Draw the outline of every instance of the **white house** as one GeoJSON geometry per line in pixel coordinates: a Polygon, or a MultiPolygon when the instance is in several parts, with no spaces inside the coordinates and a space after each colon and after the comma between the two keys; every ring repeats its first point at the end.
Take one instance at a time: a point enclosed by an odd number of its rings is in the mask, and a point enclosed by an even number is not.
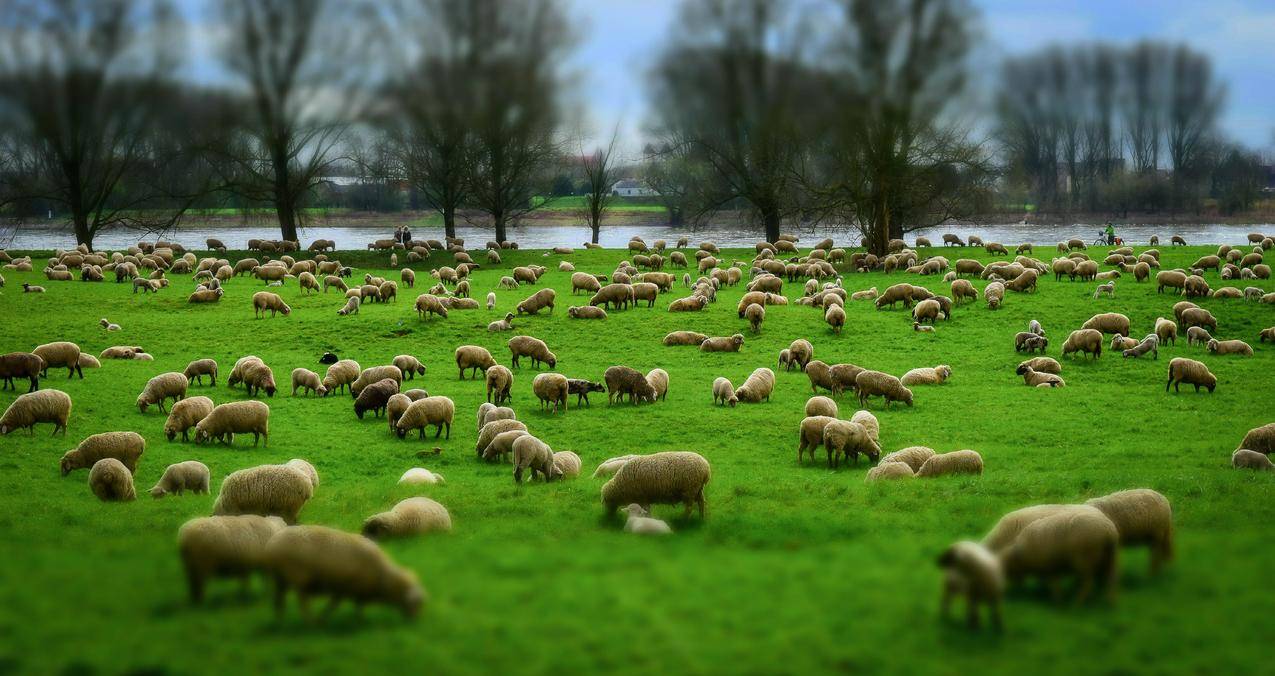
{"type": "Polygon", "coordinates": [[[632,197],[647,197],[656,195],[655,191],[646,186],[638,180],[629,178],[617,181],[612,187],[612,193],[615,196],[632,197]]]}

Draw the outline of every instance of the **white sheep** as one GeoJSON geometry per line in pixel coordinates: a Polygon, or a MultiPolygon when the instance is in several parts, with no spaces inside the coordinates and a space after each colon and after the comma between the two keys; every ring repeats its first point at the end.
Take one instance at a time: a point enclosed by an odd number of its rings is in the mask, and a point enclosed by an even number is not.
{"type": "Polygon", "coordinates": [[[425,593],[414,573],[396,564],[372,541],[362,536],[319,526],[298,526],[284,529],[274,535],[267,544],[264,557],[265,565],[277,583],[277,609],[282,610],[282,602],[290,589],[295,589],[303,615],[307,612],[309,595],[317,593],[331,595],[333,605],[343,599],[350,599],[360,605],[367,602],[385,603],[398,607],[408,618],[415,617],[425,600],[425,593]]]}
{"type": "Polygon", "coordinates": [[[155,498],[160,498],[171,493],[179,495],[188,490],[197,494],[205,494],[209,493],[210,475],[209,469],[205,464],[198,461],[191,460],[169,465],[156,485],[150,489],[150,495],[155,498]]]}
{"type": "Polygon", "coordinates": [[[197,517],[183,524],[178,533],[178,547],[186,574],[191,600],[197,603],[203,601],[207,580],[218,577],[238,577],[246,581],[250,574],[263,570],[265,547],[272,536],[287,526],[279,517],[264,517],[256,515],[197,517]]]}
{"type": "Polygon", "coordinates": [[[264,516],[278,516],[290,525],[296,523],[299,511],[313,495],[314,486],[310,477],[299,469],[285,465],[262,465],[233,472],[226,477],[214,505],[214,515],[258,514],[264,516]]]}
{"type": "Polygon", "coordinates": [[[362,527],[362,533],[369,538],[380,539],[438,532],[451,532],[452,524],[450,515],[445,507],[436,501],[423,497],[412,497],[399,502],[389,511],[380,513],[367,518],[362,527]]]}
{"type": "Polygon", "coordinates": [[[650,513],[639,504],[631,504],[621,510],[628,515],[624,528],[625,532],[643,535],[659,535],[672,534],[672,528],[664,521],[650,517],[650,513]]]}

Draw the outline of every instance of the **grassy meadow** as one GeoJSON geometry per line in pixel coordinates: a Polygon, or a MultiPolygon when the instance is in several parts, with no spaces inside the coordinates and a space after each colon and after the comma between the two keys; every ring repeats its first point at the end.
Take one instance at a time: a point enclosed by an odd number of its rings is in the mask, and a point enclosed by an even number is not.
{"type": "MultiPolygon", "coordinates": [[[[418,267],[417,289],[400,288],[397,302],[365,305],[356,316],[338,317],[340,293],[302,295],[294,281],[278,291],[293,308],[291,316],[254,320],[249,296],[264,287],[257,279],[234,278],[217,305],[187,305],[194,284],[182,276],[158,295],[133,294],[126,284],[45,281],[39,251],[34,273],[5,272],[0,293],[0,352],[27,350],[50,340],[72,340],[94,355],[110,345],[142,345],[154,362],[108,361],[72,381],[55,368],[40,387],[63,389],[75,400],[67,437],[50,437],[51,424],[0,438],[0,673],[256,673],[285,669],[324,672],[550,673],[1083,672],[1252,672],[1268,661],[1262,636],[1275,602],[1264,584],[1275,512],[1275,476],[1230,469],[1230,455],[1247,429],[1275,420],[1275,347],[1257,343],[1258,330],[1275,324],[1275,306],[1235,300],[1198,300],[1219,318],[1218,338],[1243,338],[1257,350],[1254,358],[1212,356],[1180,339],[1154,359],[1062,359],[1066,389],[1028,389],[1017,375],[1013,336],[1035,318],[1044,323],[1055,359],[1068,332],[1097,312],[1125,312],[1139,338],[1180,299],[1124,277],[1113,299],[1092,300],[1095,283],[1042,280],[1037,294],[1009,294],[1001,311],[963,304],[933,334],[913,333],[910,313],[850,301],[845,332],[834,336],[814,308],[771,306],[758,336],[735,313],[744,286],[723,289],[703,313],[667,313],[667,303],[689,292],[679,285],[654,307],[611,312],[607,321],[569,320],[570,274],[556,270],[564,258],[583,271],[609,274],[627,251],[597,250],[545,257],[543,251],[504,252],[504,262],[472,274],[473,295],[481,300],[514,265],[543,264],[550,269],[536,287],[497,292],[497,311],[453,311],[448,319],[419,320],[411,307],[441,255],[418,267]],[[190,606],[174,540],[183,521],[210,514],[218,484],[231,470],[306,457],[322,480],[300,521],[357,531],[364,519],[415,493],[437,499],[452,512],[454,533],[385,544],[393,559],[417,571],[431,599],[415,622],[386,607],[369,607],[360,619],[348,605],[325,622],[306,623],[291,596],[286,616],[276,619],[265,580],[244,597],[234,582],[213,583],[205,606],[190,606]],[[1032,590],[1010,595],[1001,635],[938,620],[939,554],[953,540],[981,537],[1004,512],[1033,503],[1078,501],[1131,487],[1154,487],[1173,501],[1178,557],[1160,577],[1148,576],[1146,551],[1123,551],[1117,604],[1057,605],[1032,590]],[[901,374],[917,366],[952,365],[953,377],[945,385],[916,387],[914,408],[873,404],[885,452],[913,445],[982,453],[984,475],[864,484],[867,462],[835,469],[796,460],[797,432],[811,388],[804,373],[780,371],[770,403],[714,408],[710,388],[717,375],[739,385],[756,366],[775,367],[778,352],[800,336],[815,344],[815,358],[901,374]],[[530,431],[557,450],[576,450],[586,467],[575,481],[514,485],[510,466],[475,461],[475,411],[486,395],[482,380],[458,380],[452,352],[459,344],[481,344],[508,365],[507,334],[484,328],[543,286],[558,290],[557,311],[515,319],[515,331],[545,339],[566,376],[598,380],[611,364],[669,371],[669,399],[650,405],[607,405],[604,393],[560,416],[538,411],[527,361],[515,374],[513,406],[530,431]],[[140,414],[133,402],[149,378],[210,356],[222,366],[218,385],[190,388],[220,403],[247,398],[224,382],[236,358],[255,353],[272,367],[281,390],[271,399],[270,444],[255,448],[241,435],[233,447],[165,441],[158,409],[140,414]],[[349,396],[291,397],[288,373],[300,365],[324,374],[318,358],[325,350],[373,367],[406,352],[421,357],[429,372],[407,384],[456,401],[451,439],[401,440],[389,434],[383,417],[355,418],[349,396]],[[624,534],[620,517],[604,518],[593,468],[611,455],[696,450],[712,462],[708,519],[682,521],[680,507],[656,507],[677,534],[650,540],[624,534]],[[59,456],[91,433],[139,431],[149,443],[136,475],[137,502],[102,504],[87,490],[87,470],[59,477],[59,456]],[[168,464],[193,458],[213,471],[213,494],[153,499],[146,494],[168,464]],[[1164,393],[1167,362],[1176,355],[1202,359],[1220,379],[1216,393],[1164,393]],[[681,329],[746,337],[741,352],[712,354],[660,344],[665,333],[681,329]],[[409,490],[395,483],[413,465],[443,473],[447,484],[409,490]],[[44,295],[23,295],[23,281],[45,285],[44,295]],[[102,316],[123,326],[109,335],[97,325],[102,316]]],[[[846,273],[848,291],[909,281],[947,294],[940,277],[846,273]]],[[[386,254],[336,253],[357,270],[397,279],[386,254]]],[[[1184,266],[1216,247],[1161,247],[1164,268],[1184,266]]],[[[991,259],[981,249],[921,250],[922,255],[991,259]]],[[[858,409],[853,394],[839,398],[843,419],[858,409]]],[[[749,260],[752,251],[729,250],[722,261],[749,260]]],[[[799,298],[801,283],[788,283],[784,294],[799,298]]]]}

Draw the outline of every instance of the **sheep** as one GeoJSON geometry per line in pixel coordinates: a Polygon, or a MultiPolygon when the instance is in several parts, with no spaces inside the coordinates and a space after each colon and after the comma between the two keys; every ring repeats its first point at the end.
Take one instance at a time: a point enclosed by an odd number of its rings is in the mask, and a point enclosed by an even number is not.
{"type": "Polygon", "coordinates": [[[1115,281],[1097,286],[1093,294],[1093,299],[1096,300],[1104,293],[1110,298],[1114,298],[1115,281]]]}
{"type": "Polygon", "coordinates": [[[59,464],[61,475],[66,476],[74,470],[93,467],[100,460],[110,458],[120,462],[130,475],[135,472],[140,458],[145,449],[145,440],[136,432],[107,432],[89,436],[73,449],[66,452],[62,457],[59,464]]]}
{"type": "Polygon", "coordinates": [[[1096,508],[1108,517],[1118,530],[1120,545],[1125,547],[1142,545],[1149,546],[1151,553],[1151,573],[1156,574],[1173,557],[1173,534],[1172,511],[1169,501],[1161,494],[1151,489],[1131,489],[1088,500],[1085,504],[1096,508]]]}
{"type": "Polygon", "coordinates": [[[573,319],[607,319],[607,313],[602,307],[587,306],[573,306],[568,308],[568,316],[573,319]]]}
{"type": "Polygon", "coordinates": [[[624,532],[645,535],[665,535],[673,532],[667,523],[659,519],[651,518],[648,511],[638,504],[630,504],[621,511],[627,514],[624,532]]]}
{"type": "Polygon", "coordinates": [[[824,317],[825,321],[834,332],[839,335],[845,323],[846,315],[844,310],[840,305],[832,304],[825,309],[824,317]]]}
{"type": "Polygon", "coordinates": [[[477,375],[479,370],[485,372],[491,367],[496,365],[496,361],[486,347],[472,346],[461,346],[456,349],[456,369],[460,369],[460,380],[465,380],[465,371],[471,371],[470,375],[477,375]]]}
{"type": "Polygon", "coordinates": [[[885,400],[887,408],[893,401],[900,401],[911,407],[913,403],[913,396],[911,391],[901,383],[899,379],[891,375],[877,371],[865,370],[856,375],[855,388],[858,394],[860,406],[866,408],[868,399],[873,396],[882,396],[885,400]]]}
{"type": "Polygon", "coordinates": [[[265,291],[254,293],[252,298],[252,302],[254,309],[254,315],[257,319],[263,317],[266,310],[269,310],[272,317],[276,316],[276,313],[288,316],[292,309],[283,301],[281,297],[274,293],[265,291]]]}
{"type": "Polygon", "coordinates": [[[482,454],[482,459],[489,462],[502,461],[507,461],[513,452],[513,444],[519,438],[528,434],[527,430],[515,429],[495,435],[482,454]]]}
{"type": "Polygon", "coordinates": [[[1264,471],[1271,471],[1275,470],[1275,463],[1272,462],[1267,455],[1259,452],[1247,449],[1237,449],[1232,456],[1232,467],[1239,469],[1248,469],[1264,471]]]}
{"type": "Polygon", "coordinates": [[[1016,374],[1022,376],[1026,385],[1030,387],[1038,387],[1046,385],[1050,387],[1065,387],[1065,382],[1061,377],[1054,373],[1043,371],[1037,371],[1035,367],[1028,362],[1024,362],[1016,368],[1016,374]]]}
{"type": "Polygon", "coordinates": [[[50,367],[62,366],[69,368],[68,379],[77,374],[83,380],[83,373],[79,363],[79,358],[81,350],[76,343],[61,341],[36,346],[31,352],[44,361],[43,376],[50,367]]]}
{"type": "Polygon", "coordinates": [[[822,430],[822,441],[826,450],[829,468],[838,466],[842,455],[853,459],[857,466],[859,453],[867,455],[872,462],[876,462],[880,456],[881,448],[864,426],[856,422],[839,420],[833,418],[822,430]]]}
{"type": "Polygon", "coordinates": [[[136,496],[132,473],[117,459],[108,457],[97,461],[91,468],[88,483],[93,494],[103,501],[133,501],[136,496]]]}
{"type": "Polygon", "coordinates": [[[500,332],[513,330],[512,322],[515,316],[513,313],[507,313],[503,319],[491,322],[488,324],[487,329],[490,332],[500,332]]]}
{"type": "Polygon", "coordinates": [[[1170,360],[1168,367],[1168,377],[1165,390],[1167,393],[1171,385],[1175,392],[1179,392],[1179,384],[1184,383],[1194,386],[1197,394],[1201,387],[1205,387],[1211,394],[1215,389],[1217,382],[1216,376],[1210,372],[1206,365],[1201,362],[1191,359],[1178,357],[1170,360]]]}
{"type": "Polygon", "coordinates": [[[67,423],[72,407],[71,398],[64,392],[52,389],[25,393],[19,396],[9,405],[0,417],[0,435],[6,435],[17,429],[27,428],[33,435],[35,424],[43,422],[50,422],[54,424],[53,436],[61,429],[64,437],[67,430],[67,423]]]}
{"type": "Polygon", "coordinates": [[[884,464],[893,462],[902,463],[908,466],[912,472],[916,472],[920,470],[928,460],[936,455],[932,449],[922,446],[912,446],[891,453],[881,458],[880,463],[884,464]]]}
{"type": "Polygon", "coordinates": [[[670,303],[668,310],[670,312],[676,312],[699,311],[703,310],[709,299],[699,295],[695,295],[684,298],[677,299],[670,303]]]}
{"type": "Polygon", "coordinates": [[[947,365],[940,365],[930,368],[919,368],[913,369],[904,374],[900,380],[903,385],[941,384],[951,377],[951,367],[947,365]]]}
{"type": "Polygon", "coordinates": [[[544,308],[548,306],[550,313],[553,312],[556,293],[553,289],[541,289],[516,305],[516,310],[519,315],[526,313],[534,315],[544,308]]]}
{"type": "Polygon", "coordinates": [[[1175,344],[1177,335],[1177,326],[1175,322],[1161,317],[1157,317],[1154,326],[1154,331],[1161,344],[1167,343],[1175,344]]]}
{"type": "Polygon", "coordinates": [[[1004,284],[994,281],[986,286],[983,293],[985,301],[991,310],[996,310],[1003,304],[1005,288],[1004,284]]]}
{"type": "Polygon", "coordinates": [[[427,315],[438,315],[445,319],[448,317],[448,310],[442,303],[438,297],[432,294],[420,294],[414,302],[414,307],[420,319],[425,319],[427,315]]]}
{"type": "Polygon", "coordinates": [[[1264,343],[1268,341],[1275,342],[1275,326],[1260,330],[1259,335],[1259,342],[1264,343]]]}
{"type": "Polygon", "coordinates": [[[344,392],[350,384],[356,381],[361,373],[360,365],[353,360],[345,359],[331,364],[327,370],[322,382],[327,394],[339,391],[344,392]]]}
{"type": "Polygon", "coordinates": [[[529,336],[516,336],[507,342],[511,355],[511,365],[516,368],[520,367],[519,360],[523,355],[531,358],[532,367],[536,368],[542,363],[551,368],[555,368],[557,362],[556,357],[542,340],[529,336]]]}
{"type": "Polygon", "coordinates": [[[749,323],[751,329],[754,334],[759,333],[762,324],[765,318],[765,310],[763,306],[755,303],[749,305],[745,310],[745,315],[749,323]]]}
{"type": "Polygon", "coordinates": [[[1266,425],[1252,429],[1248,431],[1240,444],[1238,448],[1247,449],[1268,455],[1275,452],[1275,423],[1271,423],[1266,425]]]}
{"type": "Polygon", "coordinates": [[[733,385],[729,380],[723,377],[719,377],[714,380],[712,388],[714,405],[728,405],[733,408],[735,407],[739,400],[735,394],[733,385]]]}
{"type": "Polygon", "coordinates": [[[210,476],[209,468],[203,463],[192,460],[171,464],[167,467],[159,481],[149,491],[151,496],[158,499],[170,494],[182,495],[187,490],[197,494],[207,494],[209,490],[210,476]]]}
{"type": "Polygon", "coordinates": [[[682,503],[685,508],[685,517],[689,517],[694,506],[698,505],[700,517],[704,518],[706,510],[704,488],[711,478],[710,463],[697,453],[684,451],[671,451],[636,457],[628,460],[600,490],[606,514],[611,514],[622,505],[636,503],[649,510],[650,504],[671,504],[682,503]]]}
{"type": "Polygon", "coordinates": [[[906,464],[901,462],[885,462],[883,461],[868,471],[865,476],[865,483],[871,483],[876,481],[909,478],[914,476],[913,470],[906,464]]]}
{"type": "Polygon", "coordinates": [[[1244,356],[1252,356],[1253,352],[1252,347],[1242,340],[1228,340],[1220,341],[1216,339],[1210,339],[1206,345],[1207,350],[1212,354],[1223,355],[1236,354],[1244,356]]]}
{"type": "Polygon", "coordinates": [[[1149,352],[1153,354],[1154,358],[1158,359],[1159,338],[1154,333],[1149,335],[1132,347],[1122,351],[1123,358],[1137,358],[1143,356],[1149,352]]]}
{"type": "Polygon", "coordinates": [[[173,404],[164,425],[164,433],[169,441],[174,441],[179,432],[182,436],[183,441],[189,441],[188,431],[194,427],[214,409],[213,401],[208,397],[198,396],[185,398],[173,404]]]}
{"type": "Polygon", "coordinates": [[[417,467],[407,470],[400,478],[398,483],[412,485],[429,485],[446,484],[444,478],[441,474],[417,467]]]}
{"type": "Polygon", "coordinates": [[[276,386],[272,370],[258,357],[249,355],[242,358],[237,361],[227,379],[227,385],[233,387],[240,382],[244,384],[249,396],[256,396],[257,392],[263,391],[272,398],[276,390],[276,386]]]}
{"type": "Polygon", "coordinates": [[[264,517],[256,515],[218,516],[193,519],[183,524],[178,532],[178,547],[185,571],[192,602],[202,602],[207,581],[215,577],[238,577],[246,579],[248,575],[263,568],[265,545],[273,535],[287,526],[279,517],[264,517]]]}
{"type": "Polygon", "coordinates": [[[512,419],[499,419],[487,421],[480,429],[475,447],[477,457],[482,457],[495,438],[502,433],[515,430],[527,431],[526,425],[520,421],[512,419]]]}
{"type": "Polygon", "coordinates": [[[23,293],[38,293],[42,294],[46,291],[44,287],[27,283],[22,283],[23,293]]]}
{"type": "Polygon", "coordinates": [[[251,514],[280,517],[289,525],[295,524],[300,511],[313,495],[315,484],[302,468],[288,465],[261,465],[232,472],[224,479],[212,510],[216,516],[251,514]]]}
{"type": "Polygon", "coordinates": [[[699,345],[709,338],[704,334],[691,331],[676,331],[668,334],[663,338],[663,345],[668,346],[699,345]]]}
{"type": "Polygon", "coordinates": [[[33,392],[39,389],[39,374],[45,367],[45,361],[40,357],[32,353],[22,352],[13,352],[0,356],[0,380],[3,380],[3,388],[16,390],[13,380],[17,378],[26,378],[29,382],[28,392],[33,392]]]}
{"type": "Polygon", "coordinates": [[[391,379],[400,385],[403,381],[403,372],[395,365],[385,365],[367,368],[361,371],[357,379],[349,385],[349,390],[352,396],[357,398],[364,388],[385,379],[391,379]]]}
{"type": "Polygon", "coordinates": [[[372,411],[378,418],[388,405],[389,398],[399,392],[400,383],[391,378],[385,378],[361,389],[353,405],[354,411],[358,418],[362,419],[365,412],[372,411]]]}
{"type": "Polygon", "coordinates": [[[299,526],[286,529],[274,535],[267,544],[264,556],[265,566],[272,574],[276,582],[275,604],[277,612],[282,612],[287,592],[295,588],[302,614],[308,614],[308,599],[312,593],[331,595],[331,608],[347,597],[360,606],[368,602],[384,603],[399,608],[406,618],[414,618],[425,601],[425,592],[413,572],[397,565],[372,541],[365,537],[319,526],[299,526]]]}
{"type": "Polygon", "coordinates": [[[1182,311],[1179,321],[1188,328],[1195,326],[1203,327],[1207,327],[1215,331],[1217,330],[1217,320],[1209,311],[1202,308],[1187,308],[1182,311]]]}
{"type": "Polygon", "coordinates": [[[575,478],[579,476],[581,469],[581,460],[577,454],[571,451],[559,451],[553,453],[552,460],[553,469],[555,477],[561,479],[566,479],[575,478]]]}
{"type": "Polygon", "coordinates": [[[739,388],[735,390],[734,395],[737,401],[748,403],[756,403],[769,400],[775,384],[775,374],[770,368],[761,367],[754,370],[739,388]]]}
{"type": "Polygon", "coordinates": [[[992,626],[998,631],[1002,629],[1002,600],[1005,589],[1005,580],[1000,560],[982,544],[968,541],[960,541],[950,546],[938,559],[938,565],[945,571],[940,616],[946,620],[950,615],[950,607],[953,596],[965,596],[967,622],[971,628],[978,628],[980,620],[979,605],[988,605],[992,626]]]}
{"type": "Polygon", "coordinates": [[[916,304],[913,308],[913,318],[915,323],[923,323],[927,321],[932,324],[936,321],[941,311],[941,307],[938,301],[933,299],[926,299],[916,304]]]}
{"type": "Polygon", "coordinates": [[[216,406],[209,413],[195,425],[195,442],[202,444],[214,438],[223,443],[232,444],[235,433],[254,433],[254,448],[261,439],[268,447],[268,434],[269,406],[259,401],[227,402],[216,406]]]}
{"type": "Polygon", "coordinates": [[[604,373],[604,380],[606,384],[608,393],[608,405],[612,404],[618,399],[622,404],[625,394],[629,395],[630,402],[635,404],[641,401],[654,402],[656,397],[655,390],[641,372],[626,366],[610,366],[604,373]]]}
{"type": "Polygon", "coordinates": [[[101,359],[119,359],[130,360],[135,358],[137,351],[136,346],[112,346],[103,350],[100,354],[101,359]]]}
{"type": "Polygon", "coordinates": [[[542,441],[535,437],[528,434],[517,437],[512,446],[514,468],[513,477],[516,484],[521,484],[524,471],[529,471],[531,480],[537,475],[541,476],[544,481],[549,482],[555,480],[559,475],[554,465],[554,453],[550,447],[542,441]]]}
{"type": "Polygon", "coordinates": [[[1065,358],[1069,354],[1077,352],[1092,354],[1095,360],[1101,356],[1103,335],[1100,331],[1090,328],[1082,328],[1070,333],[1062,348],[1062,354],[1065,358]]]}
{"type": "Polygon", "coordinates": [[[808,399],[804,411],[806,417],[815,416],[826,416],[834,418],[838,415],[838,407],[836,402],[828,397],[820,396],[813,396],[808,399]]]}
{"type": "Polygon", "coordinates": [[[897,302],[902,302],[906,308],[911,308],[913,301],[913,292],[914,288],[911,284],[902,283],[890,286],[880,295],[876,299],[874,305],[879,310],[885,307],[893,307],[897,302]]]}
{"type": "Polygon", "coordinates": [[[1038,350],[1042,353],[1046,350],[1049,341],[1046,337],[1029,331],[1015,333],[1015,351],[1031,353],[1038,350]]]}
{"type": "Polygon", "coordinates": [[[106,318],[101,318],[99,323],[106,331],[111,332],[116,332],[122,330],[120,325],[113,323],[109,322],[106,318]]]}
{"type": "Polygon", "coordinates": [[[555,373],[540,373],[533,379],[532,388],[543,410],[552,405],[551,413],[557,413],[560,406],[563,413],[567,411],[569,394],[569,382],[565,376],[555,373]]]}
{"type": "Polygon", "coordinates": [[[701,352],[738,352],[743,343],[744,339],[743,335],[738,333],[728,337],[714,337],[708,338],[699,344],[701,352]]]}
{"type": "Polygon", "coordinates": [[[998,554],[1007,578],[1012,582],[1029,575],[1040,576],[1051,582],[1060,575],[1070,573],[1078,576],[1079,582],[1076,601],[1080,604],[1088,597],[1096,582],[1103,581],[1110,597],[1114,599],[1116,579],[1118,572],[1118,530],[1108,517],[1096,508],[1069,510],[1038,519],[1024,527],[1012,543],[998,554]]]}
{"type": "Polygon", "coordinates": [[[1104,334],[1116,334],[1124,336],[1130,336],[1130,322],[1127,316],[1117,313],[1102,313],[1093,316],[1082,325],[1081,329],[1095,329],[1104,334]]]}
{"type": "Polygon", "coordinates": [[[962,450],[931,456],[916,472],[916,477],[929,477],[953,474],[983,474],[983,461],[981,457],[976,451],[968,450],[962,450]]]}
{"type": "MultiPolygon", "coordinates": [[[[79,366],[82,368],[101,368],[101,362],[95,357],[86,353],[81,353],[79,361],[79,366]]],[[[143,357],[148,357],[151,355],[135,355],[135,359],[144,360],[143,357]]]]}
{"type": "Polygon", "coordinates": [[[388,511],[373,515],[364,521],[361,531],[363,535],[374,540],[440,532],[450,532],[452,528],[451,518],[446,508],[436,501],[423,497],[411,497],[398,502],[388,511]]]}
{"type": "Polygon", "coordinates": [[[325,396],[327,391],[317,373],[305,368],[296,368],[291,373],[292,396],[296,396],[297,389],[303,389],[303,395],[307,391],[312,392],[320,396],[325,396]]]}
{"type": "Polygon", "coordinates": [[[513,374],[509,369],[501,365],[492,365],[485,373],[485,380],[487,395],[487,402],[492,402],[493,393],[495,397],[494,402],[496,406],[511,399],[511,389],[513,381],[513,374]]]}
{"type": "Polygon", "coordinates": [[[218,363],[213,359],[209,359],[205,358],[192,361],[188,364],[183,372],[189,383],[196,383],[202,385],[202,376],[210,376],[210,385],[216,387],[216,379],[218,372],[218,363]]]}
{"type": "Polygon", "coordinates": [[[1061,504],[1042,504],[1022,508],[1008,513],[1000,519],[982,540],[983,546],[998,554],[1009,548],[1026,527],[1040,519],[1060,514],[1087,514],[1093,508],[1087,505],[1061,504]]]}
{"type": "Polygon", "coordinates": [[[445,438],[450,439],[450,428],[453,421],[455,409],[454,403],[450,398],[442,396],[432,396],[413,402],[398,420],[395,431],[399,438],[404,438],[409,431],[417,429],[419,438],[424,438],[425,427],[432,425],[436,427],[435,439],[446,430],[445,438]]]}

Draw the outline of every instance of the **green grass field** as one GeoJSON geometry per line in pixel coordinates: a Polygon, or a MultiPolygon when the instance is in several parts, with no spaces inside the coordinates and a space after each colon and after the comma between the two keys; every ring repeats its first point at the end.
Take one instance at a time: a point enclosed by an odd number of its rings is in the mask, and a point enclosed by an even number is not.
{"type": "MultiPolygon", "coordinates": [[[[1179,299],[1124,277],[1114,299],[1092,300],[1093,283],[1042,281],[1038,294],[1010,294],[1000,312],[966,304],[932,335],[912,332],[910,314],[850,302],[845,333],[833,335],[811,307],[770,307],[760,336],[750,334],[734,309],[744,287],[728,288],[701,314],[669,314],[665,295],[655,307],[612,312],[606,321],[568,320],[569,275],[555,269],[563,257],[581,270],[609,274],[626,252],[601,250],[547,257],[534,251],[505,252],[505,263],[473,274],[474,295],[481,300],[514,265],[538,263],[551,268],[537,287],[498,292],[498,311],[454,311],[448,320],[417,320],[411,300],[430,285],[427,264],[415,290],[401,289],[398,302],[366,305],[358,316],[338,317],[340,294],[302,296],[294,282],[280,290],[293,309],[291,316],[254,320],[249,298],[261,282],[235,278],[218,305],[188,305],[186,277],[156,296],[133,294],[126,284],[45,281],[41,273],[7,272],[0,294],[0,351],[28,350],[48,340],[73,340],[93,355],[113,344],[143,345],[155,362],[109,361],[73,381],[54,369],[41,386],[64,389],[75,401],[67,437],[50,437],[50,425],[0,438],[0,673],[382,672],[495,673],[745,673],[884,672],[1001,673],[1254,672],[1269,668],[1263,636],[1275,599],[1262,583],[1271,554],[1275,476],[1231,470],[1229,456],[1247,429],[1275,420],[1275,348],[1257,343],[1257,331],[1275,323],[1275,305],[1203,299],[1220,321],[1219,338],[1244,338],[1258,351],[1253,358],[1211,356],[1181,341],[1146,359],[1063,360],[1066,389],[1028,389],[1017,375],[1013,338],[1033,317],[1044,323],[1056,359],[1065,335],[1097,311],[1123,311],[1140,337],[1179,299]],[[262,579],[245,598],[234,583],[215,584],[204,607],[190,606],[174,540],[180,523],[210,513],[217,486],[231,470],[297,457],[312,461],[323,480],[300,520],[349,530],[413,492],[395,483],[413,465],[443,473],[448,483],[421,491],[451,510],[454,534],[385,544],[393,558],[417,571],[432,600],[414,623],[386,607],[370,607],[360,620],[347,605],[325,623],[306,623],[294,605],[276,619],[262,579]],[[1007,510],[1039,502],[1072,502],[1135,486],[1158,489],[1174,503],[1179,555],[1163,576],[1149,577],[1145,551],[1125,552],[1118,603],[1059,607],[1032,590],[1011,595],[1002,636],[939,622],[937,553],[954,540],[979,537],[1007,510]],[[797,431],[810,390],[805,374],[781,371],[770,403],[718,409],[711,404],[712,379],[725,375],[737,385],[799,336],[813,341],[816,358],[900,374],[913,367],[949,363],[955,373],[946,385],[915,388],[914,408],[872,406],[886,452],[912,445],[980,451],[986,474],[866,485],[866,464],[838,469],[796,462],[797,431]],[[458,380],[452,355],[458,344],[481,344],[508,365],[507,334],[488,333],[484,327],[540,286],[558,290],[558,310],[515,321],[516,331],[541,337],[557,353],[560,373],[597,380],[614,363],[670,372],[667,402],[607,407],[605,395],[562,416],[541,413],[531,392],[532,368],[515,371],[513,406],[532,432],[556,449],[579,452],[586,469],[576,481],[514,485],[509,466],[476,462],[474,410],[485,399],[482,380],[458,380]],[[219,403],[247,397],[223,383],[234,360],[255,353],[272,366],[282,390],[273,398],[269,447],[199,445],[164,440],[161,412],[139,413],[133,402],[148,378],[208,356],[222,365],[218,386],[190,389],[219,403]],[[398,440],[378,417],[355,418],[349,396],[292,398],[285,384],[293,367],[324,371],[317,358],[327,349],[371,367],[406,352],[422,358],[430,371],[412,384],[456,401],[451,440],[398,440]],[[655,509],[678,533],[664,540],[623,534],[621,518],[603,519],[593,467],[608,456],[677,449],[696,450],[712,462],[708,519],[680,520],[680,506],[655,509]],[[102,504],[87,489],[87,470],[59,477],[58,458],[88,434],[134,429],[149,442],[136,476],[137,502],[102,504]],[[213,469],[213,495],[152,499],[145,493],[169,463],[198,458],[213,469]],[[1184,354],[1205,361],[1220,379],[1216,393],[1164,393],[1167,362],[1184,354]],[[739,354],[711,354],[660,345],[663,334],[676,329],[748,336],[739,354]],[[125,327],[109,336],[96,323],[101,316],[125,327]],[[46,285],[44,295],[23,295],[23,281],[46,285]],[[437,444],[442,456],[417,457],[437,444]]],[[[846,274],[850,291],[907,280],[946,294],[941,278],[846,274]]],[[[396,279],[385,256],[341,251],[347,265],[396,279]]],[[[1162,248],[1164,267],[1184,266],[1214,247],[1162,248]]],[[[839,400],[843,419],[858,408],[849,394],[839,400]]],[[[727,251],[723,260],[749,260],[751,251],[727,251]]],[[[989,259],[969,249],[939,253],[989,259]]]]}

